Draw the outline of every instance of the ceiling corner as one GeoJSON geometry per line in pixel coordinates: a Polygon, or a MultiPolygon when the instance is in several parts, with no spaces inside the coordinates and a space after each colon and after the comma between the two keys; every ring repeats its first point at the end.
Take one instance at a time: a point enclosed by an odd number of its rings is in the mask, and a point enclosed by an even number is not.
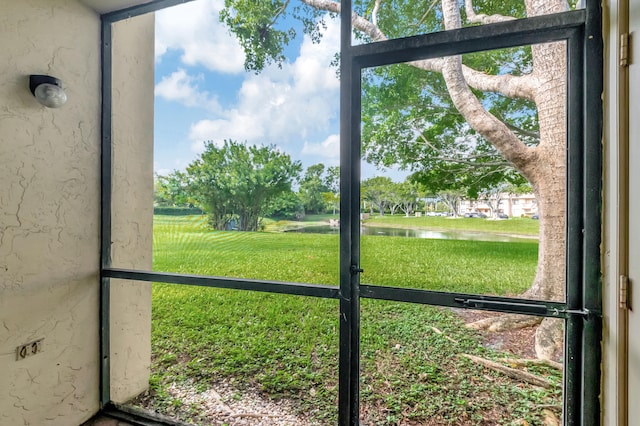
{"type": "Polygon", "coordinates": [[[153,0],[80,0],[80,1],[93,9],[100,14],[102,14],[119,10],[138,5],[146,3],[149,3],[153,0]]]}

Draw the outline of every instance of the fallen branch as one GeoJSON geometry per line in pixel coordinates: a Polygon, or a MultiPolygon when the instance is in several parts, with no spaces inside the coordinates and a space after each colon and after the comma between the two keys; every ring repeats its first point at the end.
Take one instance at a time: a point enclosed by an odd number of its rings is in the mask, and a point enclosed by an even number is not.
{"type": "Polygon", "coordinates": [[[562,371],[563,369],[563,364],[552,360],[544,359],[525,359],[507,358],[503,358],[496,361],[502,362],[508,364],[519,366],[525,366],[529,364],[541,365],[545,365],[552,368],[562,371]]]}
{"type": "Polygon", "coordinates": [[[261,418],[265,417],[270,418],[274,418],[278,417],[277,415],[258,413],[235,413],[230,415],[229,416],[229,417],[234,418],[244,417],[253,418],[261,418]]]}
{"type": "Polygon", "coordinates": [[[528,383],[537,386],[545,388],[549,388],[553,386],[553,384],[547,380],[527,372],[521,371],[513,368],[507,367],[501,364],[479,357],[467,354],[460,354],[463,356],[478,364],[488,368],[502,373],[514,379],[528,383]]]}
{"type": "Polygon", "coordinates": [[[443,337],[456,344],[460,343],[459,342],[443,333],[442,331],[437,328],[433,326],[431,326],[431,329],[436,333],[442,335],[442,337],[443,337]]]}

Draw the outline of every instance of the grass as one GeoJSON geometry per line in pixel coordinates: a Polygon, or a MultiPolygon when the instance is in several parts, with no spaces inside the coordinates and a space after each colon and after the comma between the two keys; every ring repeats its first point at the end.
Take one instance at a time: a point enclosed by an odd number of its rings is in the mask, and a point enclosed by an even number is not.
{"type": "MultiPolygon", "coordinates": [[[[293,399],[301,409],[323,424],[335,425],[337,417],[337,384],[339,308],[337,301],[276,294],[153,284],[152,391],[157,409],[175,412],[175,407],[184,405],[165,390],[172,383],[189,383],[204,390],[221,380],[233,380],[238,387],[257,388],[270,397],[293,399]]],[[[494,359],[505,355],[484,347],[478,334],[465,329],[460,317],[448,309],[363,299],[361,309],[361,395],[363,416],[370,425],[423,424],[506,424],[522,418],[531,424],[541,424],[541,414],[535,405],[560,404],[560,387],[548,391],[526,386],[483,369],[458,355],[466,353],[494,359]],[[444,332],[438,335],[432,326],[444,332]]],[[[338,285],[338,238],[333,235],[221,232],[208,230],[202,217],[154,217],[154,270],[338,285]]],[[[535,272],[537,242],[504,243],[414,239],[391,237],[362,237],[363,282],[396,286],[476,293],[516,294],[527,288],[535,272]]],[[[561,378],[558,373],[544,369],[537,370],[558,384],[561,378]]]]}
{"type": "Polygon", "coordinates": [[[338,237],[320,238],[310,234],[222,231],[211,231],[206,225],[206,218],[186,216],[173,218],[168,216],[156,217],[154,224],[154,269],[159,271],[272,280],[305,282],[317,284],[337,284],[339,254],[338,237]]]}

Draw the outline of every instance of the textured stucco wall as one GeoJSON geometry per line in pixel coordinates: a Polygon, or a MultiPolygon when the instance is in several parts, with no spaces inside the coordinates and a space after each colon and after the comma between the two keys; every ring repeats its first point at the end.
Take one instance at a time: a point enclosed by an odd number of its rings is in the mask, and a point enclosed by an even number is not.
{"type": "MultiPolygon", "coordinates": [[[[79,425],[99,410],[99,347],[100,169],[100,15],[78,0],[0,0],[0,185],[0,425],[79,425]],[[61,109],[48,109],[37,103],[28,89],[28,74],[50,74],[63,80],[70,101],[61,109]],[[16,346],[44,337],[43,352],[16,362],[16,346]]],[[[114,58],[114,215],[114,260],[126,266],[148,269],[151,261],[153,84],[153,16],[149,16],[119,24],[117,48],[114,58]]],[[[111,297],[112,401],[125,401],[147,387],[150,352],[150,284],[113,282],[111,297]]]]}
{"type": "MultiPolygon", "coordinates": [[[[113,27],[113,147],[112,238],[112,262],[114,267],[133,269],[151,270],[153,203],[153,160],[154,20],[153,13],[115,23],[113,27]]],[[[150,368],[151,294],[151,283],[111,280],[111,399],[116,402],[124,402],[147,388],[150,368]]]]}
{"type": "Polygon", "coordinates": [[[99,170],[100,114],[99,77],[100,22],[97,13],[75,0],[0,0],[0,425],[74,425],[90,417],[98,408],[99,170]],[[56,76],[66,84],[69,101],[62,109],[48,109],[38,104],[28,89],[28,75],[40,73],[56,76]],[[16,362],[16,346],[44,337],[43,352],[16,362]]]}

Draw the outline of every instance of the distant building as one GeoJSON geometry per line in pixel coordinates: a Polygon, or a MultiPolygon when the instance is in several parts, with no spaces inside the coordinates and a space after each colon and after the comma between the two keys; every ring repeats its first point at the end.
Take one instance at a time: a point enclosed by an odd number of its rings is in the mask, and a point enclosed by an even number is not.
{"type": "MultiPolygon", "coordinates": [[[[497,213],[502,213],[506,214],[510,217],[530,217],[538,213],[537,201],[533,193],[521,194],[516,195],[514,194],[504,193],[500,195],[500,200],[497,213]]],[[[488,203],[484,201],[464,199],[460,201],[459,214],[463,215],[466,213],[483,213],[490,217],[492,213],[488,203]]]]}

